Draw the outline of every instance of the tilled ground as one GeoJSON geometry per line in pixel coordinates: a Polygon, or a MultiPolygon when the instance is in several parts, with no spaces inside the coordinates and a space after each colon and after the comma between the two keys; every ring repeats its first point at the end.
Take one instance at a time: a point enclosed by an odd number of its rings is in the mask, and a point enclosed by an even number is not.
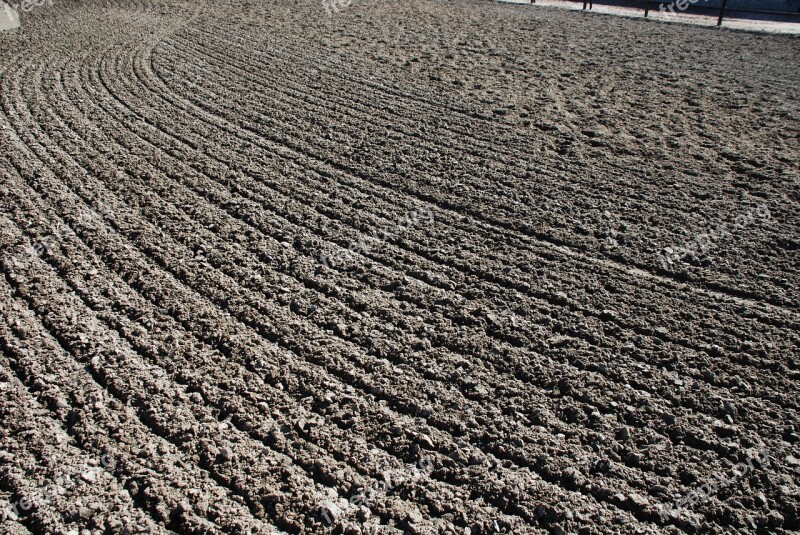
{"type": "Polygon", "coordinates": [[[800,125],[800,40],[485,2],[357,0],[330,10],[318,3],[53,1],[21,14],[22,30],[0,34],[0,346],[0,488],[2,533],[769,533],[800,531],[800,309],[798,268],[800,125]]]}

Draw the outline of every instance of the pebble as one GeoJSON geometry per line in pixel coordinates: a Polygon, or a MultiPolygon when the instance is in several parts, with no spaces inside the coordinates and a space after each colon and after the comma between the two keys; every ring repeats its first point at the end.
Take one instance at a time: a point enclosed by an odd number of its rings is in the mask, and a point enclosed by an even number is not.
{"type": "Polygon", "coordinates": [[[779,512],[775,511],[770,511],[768,518],[769,525],[772,527],[779,527],[783,525],[784,521],[784,517],[779,512]]]}
{"type": "Polygon", "coordinates": [[[649,500],[645,497],[637,493],[630,493],[628,496],[628,500],[636,506],[641,508],[645,507],[649,504],[649,500]]]}
{"type": "Polygon", "coordinates": [[[432,440],[427,434],[421,434],[417,437],[417,441],[422,448],[429,450],[434,450],[435,446],[432,440]]]}
{"type": "Polygon", "coordinates": [[[405,520],[410,524],[418,524],[422,523],[424,519],[420,511],[416,509],[411,509],[407,514],[405,520]]]}
{"type": "Polygon", "coordinates": [[[232,454],[230,449],[225,447],[224,447],[220,449],[218,457],[218,461],[221,462],[226,462],[230,460],[232,454]]]}
{"type": "Polygon", "coordinates": [[[364,506],[360,506],[357,511],[357,517],[361,522],[365,522],[371,517],[371,513],[370,509],[364,506]]]}
{"type": "Polygon", "coordinates": [[[667,495],[669,491],[668,491],[667,487],[666,487],[662,485],[654,485],[651,489],[652,492],[659,495],[667,495]]]}

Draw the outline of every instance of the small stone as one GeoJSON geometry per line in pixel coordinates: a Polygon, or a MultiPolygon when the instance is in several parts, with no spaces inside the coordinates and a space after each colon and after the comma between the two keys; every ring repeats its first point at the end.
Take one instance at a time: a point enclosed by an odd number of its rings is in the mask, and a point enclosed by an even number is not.
{"type": "Polygon", "coordinates": [[[617,432],[617,436],[618,440],[623,441],[627,441],[630,437],[630,432],[628,428],[629,427],[621,427],[617,432]]]}
{"type": "Polygon", "coordinates": [[[95,471],[91,470],[84,472],[81,474],[81,478],[85,481],[89,483],[95,483],[97,479],[97,475],[95,471]]]}
{"type": "Polygon", "coordinates": [[[230,460],[232,455],[231,450],[228,448],[225,447],[221,448],[218,455],[217,460],[218,463],[226,462],[230,460]]]}
{"type": "Polygon", "coordinates": [[[661,416],[664,421],[669,425],[674,425],[676,420],[676,416],[668,412],[664,412],[661,416]]]}
{"type": "Polygon", "coordinates": [[[800,466],[800,459],[797,458],[791,455],[788,455],[785,459],[785,460],[788,465],[795,466],[800,466]]]}
{"type": "Polygon", "coordinates": [[[87,520],[91,518],[93,513],[92,512],[88,507],[80,507],[78,510],[78,514],[81,519],[87,520]]]}
{"type": "Polygon", "coordinates": [[[662,485],[655,485],[651,488],[651,492],[655,494],[664,496],[668,494],[668,488],[662,485]]]}
{"type": "Polygon", "coordinates": [[[422,523],[424,519],[420,511],[416,509],[411,509],[406,516],[405,520],[410,524],[418,524],[422,523]]]}
{"type": "Polygon", "coordinates": [[[357,511],[357,518],[362,522],[366,522],[371,516],[371,512],[369,508],[364,506],[360,506],[357,511]]]}
{"type": "Polygon", "coordinates": [[[577,488],[582,486],[585,480],[579,471],[575,467],[571,467],[562,471],[561,478],[564,483],[568,488],[573,490],[577,488]]]}
{"type": "Polygon", "coordinates": [[[610,309],[605,309],[601,311],[601,319],[608,321],[610,321],[616,319],[617,315],[615,311],[610,309]]]}
{"type": "Polygon", "coordinates": [[[428,450],[434,450],[435,446],[432,440],[427,434],[421,434],[417,437],[417,441],[420,446],[428,450]]]}
{"type": "Polygon", "coordinates": [[[770,511],[768,518],[768,522],[770,526],[774,528],[781,527],[784,522],[784,517],[777,511],[770,511]]]}
{"type": "Polygon", "coordinates": [[[333,502],[328,500],[323,502],[319,504],[318,509],[320,513],[320,517],[328,524],[335,523],[342,513],[341,509],[333,502]]]}

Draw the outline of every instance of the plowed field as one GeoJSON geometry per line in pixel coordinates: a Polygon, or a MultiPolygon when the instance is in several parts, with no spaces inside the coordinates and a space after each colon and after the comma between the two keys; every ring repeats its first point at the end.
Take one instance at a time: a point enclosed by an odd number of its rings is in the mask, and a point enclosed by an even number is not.
{"type": "Polygon", "coordinates": [[[800,284],[798,250],[800,239],[800,39],[467,0],[354,0],[348,5],[313,2],[52,0],[20,13],[21,29],[0,34],[0,501],[0,532],[16,534],[414,533],[419,534],[791,533],[800,530],[800,284]]]}

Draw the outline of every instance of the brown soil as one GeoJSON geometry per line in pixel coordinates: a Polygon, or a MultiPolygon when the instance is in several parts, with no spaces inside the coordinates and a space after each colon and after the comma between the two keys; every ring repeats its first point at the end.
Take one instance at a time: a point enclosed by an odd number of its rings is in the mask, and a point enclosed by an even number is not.
{"type": "Polygon", "coordinates": [[[800,39],[482,2],[354,0],[328,16],[321,2],[53,1],[24,12],[19,31],[0,34],[0,416],[0,501],[17,512],[0,515],[2,533],[515,533],[790,533],[800,529],[800,301],[798,294],[800,115],[796,95],[800,74],[800,39]],[[711,246],[660,259],[666,247],[674,251],[713,231],[711,246]],[[681,510],[669,507],[723,477],[730,480],[681,510]]]}

